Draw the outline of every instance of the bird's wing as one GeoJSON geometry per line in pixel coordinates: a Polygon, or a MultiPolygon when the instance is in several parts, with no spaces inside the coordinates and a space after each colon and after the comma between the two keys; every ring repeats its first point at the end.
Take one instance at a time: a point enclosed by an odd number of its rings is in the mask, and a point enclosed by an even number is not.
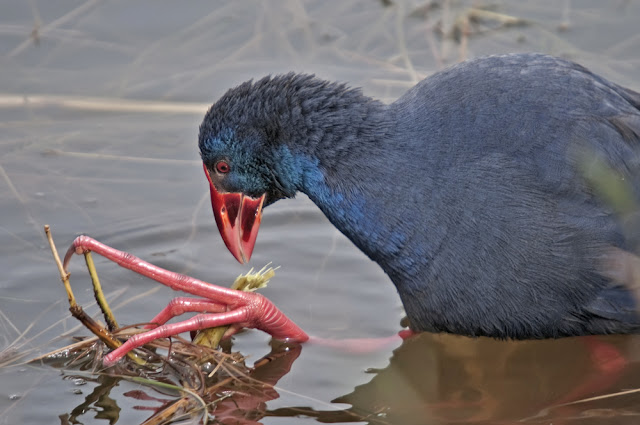
{"type": "Polygon", "coordinates": [[[598,295],[596,299],[586,306],[584,313],[593,321],[600,321],[604,324],[611,321],[627,324],[632,328],[636,328],[640,327],[640,317],[637,310],[636,294],[628,287],[619,285],[604,288],[598,295]]]}

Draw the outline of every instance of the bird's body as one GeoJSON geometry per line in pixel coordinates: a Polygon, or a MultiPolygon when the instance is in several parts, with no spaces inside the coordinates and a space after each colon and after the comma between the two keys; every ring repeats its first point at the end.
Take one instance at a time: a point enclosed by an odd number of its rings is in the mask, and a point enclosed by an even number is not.
{"type": "Polygon", "coordinates": [[[200,129],[200,149],[213,191],[264,197],[267,204],[303,191],[353,243],[381,267],[396,285],[413,329],[505,338],[543,338],[585,334],[626,333],[640,330],[640,321],[630,289],[612,279],[608,259],[615,250],[634,251],[637,242],[624,223],[630,219],[598,193],[589,177],[589,168],[604,163],[631,187],[634,195],[640,195],[640,94],[612,83],[571,62],[542,55],[522,54],[483,58],[459,64],[424,80],[388,106],[342,85],[294,74],[264,79],[232,89],[210,109],[200,129]]]}

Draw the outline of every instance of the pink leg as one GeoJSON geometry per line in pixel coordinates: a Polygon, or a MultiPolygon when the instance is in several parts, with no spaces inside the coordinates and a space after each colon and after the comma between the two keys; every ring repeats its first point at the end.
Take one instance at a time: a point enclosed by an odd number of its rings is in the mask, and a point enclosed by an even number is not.
{"type": "Polygon", "coordinates": [[[187,320],[173,324],[163,325],[143,333],[132,336],[121,346],[114,350],[104,357],[103,362],[105,366],[111,366],[130,351],[136,348],[160,338],[164,338],[181,333],[220,326],[239,324],[243,327],[249,327],[250,322],[248,320],[252,314],[249,308],[243,307],[230,312],[215,314],[199,314],[187,320]]]}
{"type": "Polygon", "coordinates": [[[390,347],[396,345],[405,340],[417,334],[410,330],[406,329],[388,337],[368,338],[357,338],[339,339],[323,338],[310,335],[309,342],[341,350],[353,354],[369,353],[381,350],[386,350],[390,347]]]}
{"type": "MultiPolygon", "coordinates": [[[[131,350],[155,339],[190,331],[225,325],[231,325],[237,328],[241,326],[263,330],[277,339],[303,342],[309,339],[308,335],[290,320],[265,297],[256,293],[233,290],[215,285],[184,275],[160,268],[125,252],[114,249],[87,236],[78,236],[65,255],[64,264],[65,271],[73,253],[81,254],[87,251],[93,251],[125,268],[129,269],[159,282],[173,289],[204,297],[211,301],[211,305],[225,306],[226,312],[198,315],[184,322],[161,326],[145,333],[134,336],[116,350],[104,357],[105,364],[112,364],[131,350]]],[[[166,316],[163,309],[162,319],[166,316]]]]}
{"type": "Polygon", "coordinates": [[[144,327],[146,329],[152,329],[164,324],[172,318],[183,314],[187,312],[216,313],[221,313],[226,311],[226,306],[209,300],[183,297],[178,297],[171,300],[167,306],[157,315],[151,320],[149,324],[144,327]]]}

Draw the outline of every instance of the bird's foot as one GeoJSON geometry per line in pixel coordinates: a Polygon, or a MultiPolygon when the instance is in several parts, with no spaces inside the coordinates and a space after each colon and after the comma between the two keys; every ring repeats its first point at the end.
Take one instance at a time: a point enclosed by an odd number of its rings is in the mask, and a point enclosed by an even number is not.
{"type": "Polygon", "coordinates": [[[228,336],[243,328],[255,328],[265,331],[277,339],[295,342],[303,342],[309,339],[306,333],[288,318],[270,301],[262,295],[252,292],[245,292],[222,287],[184,275],[166,270],[142,260],[128,253],[114,249],[87,236],[79,236],[74,241],[65,255],[64,264],[65,271],[73,254],[81,254],[87,251],[92,251],[114,262],[123,267],[150,278],[171,288],[202,297],[204,299],[177,298],[170,302],[152,321],[151,330],[131,337],[121,346],[105,356],[103,361],[106,366],[112,365],[130,351],[154,340],[186,332],[221,326],[231,326],[224,336],[228,336]],[[185,321],[171,324],[165,324],[168,320],[186,312],[198,312],[199,314],[185,321]]]}

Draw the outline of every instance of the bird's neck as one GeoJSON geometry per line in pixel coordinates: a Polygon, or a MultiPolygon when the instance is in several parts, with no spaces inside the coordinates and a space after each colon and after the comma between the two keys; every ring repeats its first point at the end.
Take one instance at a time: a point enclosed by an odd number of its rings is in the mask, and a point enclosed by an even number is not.
{"type": "Polygon", "coordinates": [[[389,220],[385,203],[390,199],[384,191],[393,191],[388,186],[390,182],[386,180],[384,171],[389,152],[394,149],[392,110],[384,104],[361,96],[356,102],[339,109],[320,109],[310,114],[306,119],[305,136],[298,139],[296,145],[284,145],[281,155],[290,157],[299,173],[297,189],[307,195],[323,212],[332,223],[369,257],[383,266],[397,256],[404,242],[405,236],[392,227],[394,220],[389,220]]]}
{"type": "Polygon", "coordinates": [[[311,161],[305,179],[305,185],[302,191],[320,208],[328,219],[363,252],[370,258],[379,263],[388,273],[393,266],[393,261],[404,247],[406,236],[397,229],[391,227],[394,220],[388,220],[384,206],[384,193],[379,192],[384,189],[375,186],[360,175],[350,175],[346,173],[328,177],[317,170],[315,161],[311,161]],[[369,190],[368,186],[374,186],[373,190],[369,190]]]}

